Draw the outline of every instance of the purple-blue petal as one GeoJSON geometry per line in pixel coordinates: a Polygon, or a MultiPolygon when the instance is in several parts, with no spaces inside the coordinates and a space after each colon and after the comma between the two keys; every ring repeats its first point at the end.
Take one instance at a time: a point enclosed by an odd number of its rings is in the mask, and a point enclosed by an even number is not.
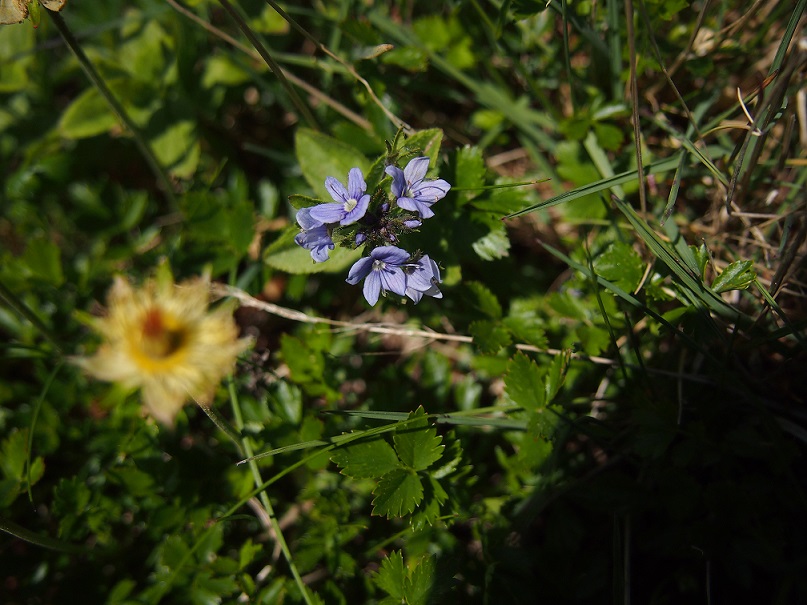
{"type": "Polygon", "coordinates": [[[428,157],[423,156],[421,157],[413,158],[404,169],[405,180],[410,186],[415,185],[424,179],[428,170],[429,161],[428,157]]]}
{"type": "Polygon", "coordinates": [[[328,176],[325,181],[325,186],[332,198],[337,202],[343,202],[349,198],[348,191],[340,181],[334,177],[328,176]]]}
{"type": "Polygon", "coordinates": [[[310,216],[314,219],[319,221],[324,224],[328,224],[340,222],[345,216],[344,203],[338,202],[332,203],[325,203],[312,207],[310,211],[310,216]]]}
{"type": "Polygon", "coordinates": [[[370,305],[374,306],[378,300],[380,293],[382,282],[378,271],[371,271],[365,280],[363,288],[363,293],[365,298],[370,305]]]}
{"type": "Polygon", "coordinates": [[[348,278],[346,280],[347,283],[354,285],[371,273],[373,263],[373,259],[369,257],[363,257],[353,264],[349,272],[348,278]]]}
{"type": "Polygon", "coordinates": [[[403,196],[407,188],[406,179],[403,172],[400,168],[393,166],[387,166],[385,169],[385,173],[392,177],[391,191],[396,198],[403,196]]]}
{"type": "Polygon", "coordinates": [[[399,267],[407,262],[410,256],[408,252],[400,248],[393,246],[381,246],[372,250],[371,255],[371,259],[381,261],[389,265],[399,267]]]}
{"type": "Polygon", "coordinates": [[[386,290],[391,291],[401,296],[405,296],[406,286],[406,277],[402,269],[398,268],[392,268],[388,267],[380,271],[373,271],[374,274],[379,274],[383,288],[386,290]]]}
{"type": "Polygon", "coordinates": [[[300,226],[303,230],[309,230],[322,225],[321,222],[310,216],[311,207],[307,207],[299,210],[296,215],[296,221],[300,226]]]}
{"type": "Polygon", "coordinates": [[[348,185],[347,187],[348,199],[359,199],[365,193],[366,187],[362,172],[359,168],[352,168],[348,174],[348,185]]]}

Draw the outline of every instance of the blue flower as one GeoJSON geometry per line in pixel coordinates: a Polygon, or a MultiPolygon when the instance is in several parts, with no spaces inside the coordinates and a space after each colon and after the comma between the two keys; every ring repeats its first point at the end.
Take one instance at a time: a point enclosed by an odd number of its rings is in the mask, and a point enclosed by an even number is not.
{"type": "Polygon", "coordinates": [[[446,195],[451,186],[443,179],[431,180],[424,180],[428,167],[429,157],[418,157],[411,160],[403,170],[394,166],[388,166],[385,171],[393,180],[391,190],[397,201],[397,205],[404,209],[417,212],[421,218],[429,218],[434,216],[431,206],[446,195]]]}
{"type": "Polygon", "coordinates": [[[357,284],[361,279],[365,279],[363,290],[364,297],[371,306],[375,305],[378,300],[381,290],[393,292],[401,296],[405,295],[407,284],[407,279],[403,267],[411,257],[408,252],[394,246],[381,246],[372,250],[369,257],[365,257],[356,262],[351,268],[346,281],[353,285],[357,284]]]}
{"type": "Polygon", "coordinates": [[[311,216],[311,207],[299,209],[295,219],[303,231],[295,236],[294,241],[300,246],[311,251],[311,257],[316,262],[323,262],[329,259],[329,251],[334,249],[335,246],[325,225],[311,216]]]}
{"type": "Polygon", "coordinates": [[[311,217],[324,224],[339,223],[344,226],[357,222],[365,215],[370,201],[370,195],[365,194],[366,186],[361,170],[357,168],[353,168],[349,171],[347,188],[334,177],[327,177],[325,181],[326,188],[335,202],[331,203],[324,203],[311,208],[311,217]]]}
{"type": "Polygon", "coordinates": [[[437,265],[428,255],[424,255],[420,260],[415,263],[409,263],[403,268],[407,278],[406,285],[405,294],[417,304],[421,299],[424,294],[430,296],[437,298],[442,298],[442,293],[436,285],[441,282],[440,272],[437,265]]]}

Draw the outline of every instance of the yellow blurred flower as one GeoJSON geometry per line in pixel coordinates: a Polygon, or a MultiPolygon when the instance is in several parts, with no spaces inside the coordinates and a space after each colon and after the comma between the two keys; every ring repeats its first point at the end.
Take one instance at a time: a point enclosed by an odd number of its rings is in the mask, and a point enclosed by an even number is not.
{"type": "Polygon", "coordinates": [[[140,289],[134,289],[126,279],[118,277],[108,293],[108,314],[94,321],[94,327],[105,340],[93,357],[78,358],[76,362],[89,374],[101,380],[116,382],[130,388],[141,388],[146,411],[165,425],[173,425],[175,416],[189,398],[206,405],[211,402],[216,388],[222,377],[232,371],[237,356],[249,346],[250,339],[238,339],[238,330],[232,317],[232,308],[225,304],[212,311],[208,311],[209,279],[205,277],[192,279],[176,285],[170,277],[165,276],[157,280],[148,280],[140,289]]]}

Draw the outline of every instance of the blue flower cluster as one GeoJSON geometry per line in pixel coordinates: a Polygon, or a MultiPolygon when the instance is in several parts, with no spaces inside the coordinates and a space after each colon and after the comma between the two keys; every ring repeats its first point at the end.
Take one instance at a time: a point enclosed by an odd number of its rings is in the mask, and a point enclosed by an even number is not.
{"type": "Polygon", "coordinates": [[[348,174],[347,188],[335,177],[327,177],[325,186],[334,201],[300,209],[297,213],[296,220],[302,230],[295,238],[296,243],[309,251],[315,263],[329,260],[329,252],[335,248],[334,236],[338,229],[343,236],[339,245],[355,248],[365,244],[370,254],[362,258],[351,267],[346,281],[353,285],[364,279],[363,294],[369,305],[375,305],[382,293],[390,292],[417,302],[425,295],[442,299],[438,284],[442,281],[437,263],[426,254],[411,254],[396,245],[400,236],[421,226],[422,220],[434,216],[432,206],[446,195],[451,186],[444,179],[426,180],[429,163],[429,157],[416,157],[410,161],[403,170],[394,165],[386,166],[385,173],[391,177],[391,198],[380,190],[376,196],[369,195],[362,171],[353,167],[348,174]]]}

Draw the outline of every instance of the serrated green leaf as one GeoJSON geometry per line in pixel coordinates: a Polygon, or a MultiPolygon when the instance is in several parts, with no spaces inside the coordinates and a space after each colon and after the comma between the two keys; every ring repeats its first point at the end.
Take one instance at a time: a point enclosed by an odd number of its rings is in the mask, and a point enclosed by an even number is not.
{"type": "Polygon", "coordinates": [[[441,443],[442,439],[437,433],[435,427],[430,427],[422,407],[410,414],[409,418],[423,417],[420,421],[408,423],[396,430],[394,437],[395,449],[402,463],[415,471],[424,470],[441,457],[444,447],[441,443]]]}
{"type": "Polygon", "coordinates": [[[548,346],[548,341],[543,326],[543,322],[535,315],[517,315],[504,318],[503,323],[507,329],[511,332],[514,341],[529,344],[540,349],[546,349],[548,346]]]}
{"type": "Polygon", "coordinates": [[[535,438],[542,440],[550,439],[553,435],[559,418],[558,414],[561,409],[557,406],[548,406],[535,409],[531,414],[528,424],[527,433],[535,438]]]}
{"type": "Polygon", "coordinates": [[[472,248],[481,259],[489,261],[506,257],[509,255],[510,241],[504,224],[498,221],[494,223],[486,222],[490,230],[486,235],[478,239],[472,244],[472,248]]]}
{"type": "Polygon", "coordinates": [[[594,259],[593,264],[594,272],[613,283],[626,292],[634,292],[644,275],[644,264],[639,256],[629,244],[617,241],[610,244],[605,251],[594,259]]]}
{"type": "Polygon", "coordinates": [[[324,185],[326,177],[332,176],[346,185],[348,172],[351,168],[358,167],[366,174],[370,163],[364,154],[350,145],[326,135],[306,128],[302,128],[297,131],[295,138],[296,153],[299,164],[305,178],[309,184],[320,198],[329,201],[331,197],[324,185]]]}
{"type": "Polygon", "coordinates": [[[756,274],[752,267],[753,262],[749,260],[741,260],[729,264],[714,280],[711,287],[715,292],[720,293],[735,290],[746,289],[756,278],[756,274]]]}
{"type": "Polygon", "coordinates": [[[374,494],[372,514],[387,517],[399,517],[412,512],[423,499],[423,486],[419,477],[416,472],[412,470],[399,468],[388,473],[381,478],[373,493],[374,494]]]}
{"type": "Polygon", "coordinates": [[[405,581],[407,577],[407,571],[404,565],[402,551],[392,551],[389,555],[382,560],[378,573],[372,578],[374,583],[391,596],[399,600],[404,599],[405,581]]]}
{"type": "Polygon", "coordinates": [[[478,347],[481,352],[491,354],[498,352],[502,348],[508,346],[511,342],[510,334],[504,326],[494,321],[482,320],[470,323],[469,330],[473,338],[474,345],[478,347]]]}
{"type": "Polygon", "coordinates": [[[424,499],[417,511],[413,516],[411,520],[411,526],[413,531],[419,531],[423,529],[428,525],[433,525],[440,515],[442,505],[448,500],[448,495],[440,484],[433,476],[429,476],[424,486],[424,499]]]}
{"type": "Polygon", "coordinates": [[[429,597],[432,591],[435,580],[435,564],[433,555],[427,555],[425,558],[421,559],[411,571],[405,583],[405,596],[407,605],[425,605],[429,601],[429,597]]]}
{"type": "Polygon", "coordinates": [[[536,363],[523,353],[519,352],[509,361],[504,381],[506,393],[516,404],[529,411],[533,411],[542,407],[545,403],[546,391],[543,373],[536,363]]]}
{"type": "Polygon", "coordinates": [[[355,478],[373,478],[380,477],[399,467],[400,463],[393,448],[382,438],[366,441],[354,442],[349,445],[335,449],[331,457],[332,461],[340,467],[342,474],[355,478]]]}
{"type": "Polygon", "coordinates": [[[470,281],[465,284],[473,293],[475,300],[475,306],[491,319],[500,319],[502,315],[502,308],[497,298],[489,288],[480,282],[470,281]]]}
{"type": "Polygon", "coordinates": [[[346,248],[337,247],[331,251],[329,260],[318,263],[313,261],[309,251],[296,244],[293,237],[301,231],[297,226],[291,226],[274,242],[264,251],[264,263],[276,269],[293,274],[334,273],[341,272],[356,262],[362,256],[362,249],[350,250],[346,248]]]}

